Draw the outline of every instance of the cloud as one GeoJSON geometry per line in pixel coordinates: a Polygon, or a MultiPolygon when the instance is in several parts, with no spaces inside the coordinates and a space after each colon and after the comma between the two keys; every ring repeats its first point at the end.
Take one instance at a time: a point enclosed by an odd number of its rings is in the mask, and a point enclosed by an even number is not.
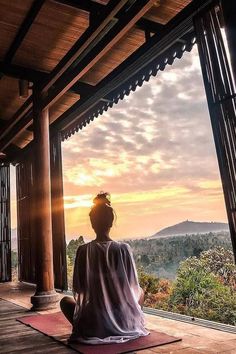
{"type": "MultiPolygon", "coordinates": [[[[219,184],[219,172],[209,117],[196,46],[191,53],[186,53],[183,58],[179,60],[138,89],[105,113],[84,129],[63,143],[64,181],[65,194],[72,197],[93,195],[101,190],[109,190],[114,196],[115,203],[122,199],[121,214],[126,208],[125,202],[129,205],[129,197],[139,210],[147,210],[144,203],[150,203],[155,211],[156,216],[149,210],[149,218],[157,228],[156,221],[158,213],[157,201],[163,190],[168,191],[178,188],[184,191],[168,201],[168,197],[162,199],[162,207],[174,220],[181,215],[185,218],[191,218],[186,213],[201,215],[205,218],[218,218],[225,219],[225,210],[223,202],[221,184],[219,184]],[[205,206],[209,200],[210,211],[201,211],[200,205],[205,206]],[[146,196],[145,200],[140,201],[139,196],[146,196]],[[179,208],[178,212],[173,210],[173,205],[179,208]],[[219,208],[215,211],[214,203],[219,208]]],[[[137,230],[131,222],[135,221],[129,216],[130,226],[123,216],[123,225],[119,230],[127,228],[137,230]]],[[[78,200],[70,203],[76,207],[78,200]]],[[[167,216],[161,215],[162,220],[167,220],[167,216]]],[[[144,222],[142,229],[146,227],[144,222]]]]}

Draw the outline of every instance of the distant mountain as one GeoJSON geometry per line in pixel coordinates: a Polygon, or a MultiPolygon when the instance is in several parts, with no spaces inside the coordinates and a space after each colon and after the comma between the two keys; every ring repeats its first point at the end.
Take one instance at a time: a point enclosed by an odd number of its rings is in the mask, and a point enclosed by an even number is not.
{"type": "Polygon", "coordinates": [[[215,222],[199,222],[189,221],[187,220],[172,226],[163,229],[158,232],[149,238],[156,238],[166,236],[184,235],[189,234],[197,234],[213,232],[222,231],[228,231],[229,227],[227,223],[215,222]]]}

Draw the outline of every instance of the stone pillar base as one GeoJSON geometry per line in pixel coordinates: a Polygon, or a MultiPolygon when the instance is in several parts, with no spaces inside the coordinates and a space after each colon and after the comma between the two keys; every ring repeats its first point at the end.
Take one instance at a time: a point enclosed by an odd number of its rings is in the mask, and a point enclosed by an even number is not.
{"type": "Polygon", "coordinates": [[[43,292],[37,292],[36,290],[35,296],[34,294],[31,298],[32,307],[31,310],[34,311],[40,311],[52,309],[56,308],[59,300],[59,296],[54,289],[53,291],[43,292]]]}

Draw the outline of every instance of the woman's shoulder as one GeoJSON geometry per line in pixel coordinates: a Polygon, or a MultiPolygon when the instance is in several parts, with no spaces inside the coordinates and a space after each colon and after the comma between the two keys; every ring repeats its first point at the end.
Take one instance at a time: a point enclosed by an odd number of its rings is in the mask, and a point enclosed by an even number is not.
{"type": "Polygon", "coordinates": [[[88,244],[86,243],[79,245],[77,249],[77,254],[78,254],[86,250],[88,244]]]}
{"type": "Polygon", "coordinates": [[[127,242],[121,241],[119,241],[119,242],[121,246],[121,247],[126,248],[130,248],[130,246],[127,242]]]}
{"type": "Polygon", "coordinates": [[[121,241],[113,241],[112,243],[114,247],[119,248],[121,250],[126,250],[130,251],[131,249],[130,245],[128,243],[121,241]]]}
{"type": "Polygon", "coordinates": [[[84,248],[80,250],[83,252],[88,248],[86,247],[97,248],[98,246],[101,247],[106,248],[111,251],[114,250],[120,251],[124,250],[124,251],[126,250],[130,252],[131,250],[131,248],[129,244],[125,242],[121,241],[111,240],[113,241],[100,242],[96,242],[96,240],[94,240],[90,242],[81,246],[84,248]]]}

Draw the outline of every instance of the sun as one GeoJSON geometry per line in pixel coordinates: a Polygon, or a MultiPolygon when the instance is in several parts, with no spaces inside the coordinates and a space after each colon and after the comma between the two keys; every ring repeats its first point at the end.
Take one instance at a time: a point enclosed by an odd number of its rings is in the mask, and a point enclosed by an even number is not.
{"type": "Polygon", "coordinates": [[[83,195],[79,196],[64,196],[64,207],[65,209],[84,208],[91,208],[92,204],[91,199],[92,201],[92,195],[83,195]]]}

